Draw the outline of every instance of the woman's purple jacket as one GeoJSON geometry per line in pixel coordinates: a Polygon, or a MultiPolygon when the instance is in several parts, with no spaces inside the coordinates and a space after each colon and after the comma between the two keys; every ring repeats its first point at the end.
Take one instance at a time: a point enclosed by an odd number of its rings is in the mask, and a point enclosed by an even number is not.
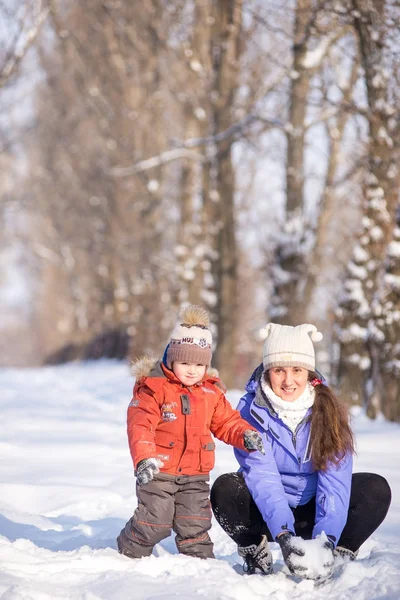
{"type": "Polygon", "coordinates": [[[262,375],[262,364],[253,374],[246,387],[247,392],[240,400],[237,408],[245,419],[261,433],[266,452],[264,456],[258,451],[249,453],[235,448],[235,455],[239,463],[249,490],[273,538],[283,531],[290,531],[294,533],[294,518],[291,508],[305,504],[315,497],[316,503],[316,514],[312,537],[315,537],[323,531],[337,544],[347,520],[351,487],[352,469],[352,454],[346,455],[338,466],[332,465],[325,471],[315,471],[312,465],[309,444],[311,408],[293,434],[276,414],[261,387],[259,380],[262,375]]]}

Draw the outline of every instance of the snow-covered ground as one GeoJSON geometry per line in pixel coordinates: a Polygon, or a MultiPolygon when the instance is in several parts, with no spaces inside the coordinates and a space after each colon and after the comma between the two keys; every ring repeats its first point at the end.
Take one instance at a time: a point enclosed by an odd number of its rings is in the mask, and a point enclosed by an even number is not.
{"type": "MultiPolygon", "coordinates": [[[[235,545],[215,522],[211,531],[217,559],[204,561],[177,555],[172,536],[156,547],[155,556],[135,561],[117,554],[115,538],[136,506],[134,476],[126,439],[125,418],[133,383],[127,364],[110,361],[37,369],[0,370],[0,599],[5,600],[127,600],[155,600],[169,598],[196,598],[246,600],[272,599],[277,600],[339,599],[364,600],[378,599],[399,600],[400,593],[400,426],[382,421],[370,422],[362,413],[354,414],[358,453],[354,470],[378,472],[387,478],[392,488],[392,505],[384,523],[362,547],[357,561],[337,570],[337,576],[319,588],[311,581],[296,582],[288,577],[277,545],[273,544],[274,574],[267,577],[241,575],[241,563],[235,545]]],[[[212,474],[212,481],[221,473],[237,470],[231,447],[217,442],[217,465],[212,474]]],[[[227,396],[235,406],[241,393],[232,390],[227,396]]]]}

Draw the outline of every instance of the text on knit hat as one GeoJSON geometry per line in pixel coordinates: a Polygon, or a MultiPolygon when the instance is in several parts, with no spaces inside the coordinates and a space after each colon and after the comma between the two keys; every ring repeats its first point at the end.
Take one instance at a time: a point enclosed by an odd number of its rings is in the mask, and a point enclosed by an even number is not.
{"type": "Polygon", "coordinates": [[[180,318],[172,333],[167,352],[167,365],[171,370],[173,361],[184,362],[192,364],[201,364],[210,367],[212,354],[212,335],[210,329],[210,318],[208,312],[202,307],[195,305],[188,305],[183,307],[180,313],[180,318]]]}

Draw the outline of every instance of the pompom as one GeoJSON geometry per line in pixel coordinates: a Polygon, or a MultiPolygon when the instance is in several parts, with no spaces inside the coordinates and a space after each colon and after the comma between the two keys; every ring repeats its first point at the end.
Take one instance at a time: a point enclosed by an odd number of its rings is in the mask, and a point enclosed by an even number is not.
{"type": "Polygon", "coordinates": [[[302,327],[304,328],[306,332],[310,334],[310,337],[313,342],[318,342],[322,340],[323,338],[323,334],[317,330],[316,326],[311,324],[306,324],[302,327]]]}
{"type": "Polygon", "coordinates": [[[259,336],[260,340],[265,341],[270,333],[272,323],[269,323],[259,330],[259,336]]]}
{"type": "Polygon", "coordinates": [[[317,342],[321,341],[323,339],[323,335],[321,332],[317,331],[316,331],[312,333],[311,336],[312,341],[317,342]]]}
{"type": "Polygon", "coordinates": [[[210,324],[210,318],[209,314],[203,307],[196,305],[184,305],[179,314],[180,319],[182,324],[189,326],[199,325],[204,327],[209,328],[210,324]]]}

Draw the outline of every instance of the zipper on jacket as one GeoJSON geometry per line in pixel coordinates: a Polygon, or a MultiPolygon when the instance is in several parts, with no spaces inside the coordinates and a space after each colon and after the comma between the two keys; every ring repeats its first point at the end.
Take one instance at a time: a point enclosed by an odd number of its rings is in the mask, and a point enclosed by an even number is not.
{"type": "MultiPolygon", "coordinates": [[[[257,391],[254,394],[253,400],[257,406],[263,408],[274,418],[279,418],[279,414],[275,411],[270,403],[268,398],[260,384],[257,391]],[[260,390],[262,396],[265,401],[265,405],[257,404],[256,399],[258,390],[260,390]]],[[[292,441],[294,449],[296,450],[296,446],[297,434],[299,429],[301,425],[311,419],[310,415],[306,415],[298,424],[294,432],[282,421],[283,427],[287,429],[291,436],[292,441]]],[[[251,408],[251,401],[250,403],[250,413],[253,417],[260,421],[263,419],[251,408]]],[[[273,434],[276,439],[279,439],[279,436],[275,434],[269,425],[269,429],[273,434]]],[[[301,458],[297,457],[298,464],[301,464],[301,458]]]]}
{"type": "MultiPolygon", "coordinates": [[[[297,434],[300,427],[303,423],[307,422],[308,418],[309,420],[309,415],[308,415],[304,417],[303,418],[298,424],[294,432],[295,433],[291,432],[292,440],[294,448],[296,449],[296,444],[297,434]]],[[[298,460],[300,463],[300,458],[298,460]]]]}
{"type": "Polygon", "coordinates": [[[303,422],[304,418],[296,427],[295,431],[293,432],[291,431],[293,445],[296,450],[296,443],[298,430],[300,426],[303,422]]]}

